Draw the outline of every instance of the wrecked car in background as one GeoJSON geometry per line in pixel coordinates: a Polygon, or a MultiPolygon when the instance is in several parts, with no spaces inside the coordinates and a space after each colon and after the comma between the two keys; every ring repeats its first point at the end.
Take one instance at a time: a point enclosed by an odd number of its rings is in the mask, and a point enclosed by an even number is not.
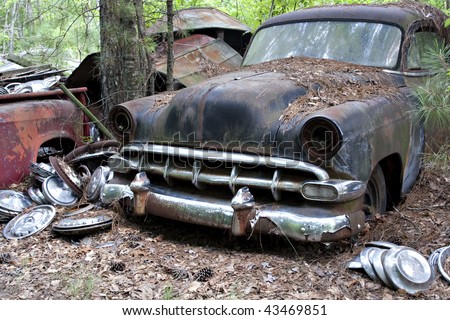
{"type": "MultiPolygon", "coordinates": [[[[242,57],[251,35],[249,27],[223,12],[206,6],[205,8],[193,8],[183,9],[175,12],[174,19],[174,89],[180,89],[198,83],[214,75],[235,70],[241,66],[242,57]]],[[[93,53],[85,58],[81,63],[72,73],[67,80],[67,87],[72,88],[81,87],[88,87],[89,101],[96,102],[101,100],[101,92],[99,78],[99,67],[97,63],[99,59],[99,53],[93,53]]],[[[157,46],[153,55],[156,73],[155,86],[155,92],[166,92],[167,56],[167,45],[165,38],[167,17],[165,15],[146,30],[146,35],[154,40],[157,46]]]]}
{"type": "MultiPolygon", "coordinates": [[[[61,90],[54,90],[60,79],[61,70],[55,70],[47,66],[38,66],[24,67],[6,62],[0,80],[0,133],[1,137],[0,146],[3,155],[0,164],[0,187],[6,187],[20,182],[30,174],[30,163],[34,162],[47,161],[49,156],[63,155],[84,143],[83,138],[90,134],[85,123],[86,118],[81,110],[76,107],[61,90]]],[[[85,103],[85,88],[72,89],[73,94],[81,101],[85,103]]]]}
{"type": "Polygon", "coordinates": [[[109,165],[114,173],[113,182],[129,185],[134,194],[133,211],[135,215],[154,215],[196,224],[232,230],[232,235],[274,234],[300,241],[335,241],[356,235],[362,230],[367,218],[399,202],[411,188],[419,174],[424,138],[423,126],[415,116],[417,105],[409,85],[420,81],[429,74],[421,65],[425,50],[436,42],[444,42],[443,13],[425,4],[406,4],[377,6],[357,5],[320,7],[301,10],[269,19],[258,28],[245,55],[242,70],[219,76],[170,94],[151,96],[120,104],[111,111],[109,118],[111,129],[117,138],[124,143],[120,153],[109,158],[109,165]]]}
{"type": "MultiPolygon", "coordinates": [[[[176,88],[180,89],[200,82],[216,74],[237,69],[241,64],[243,55],[251,37],[251,31],[249,27],[225,13],[212,7],[194,7],[179,10],[174,13],[174,76],[176,88]]],[[[156,52],[155,67],[157,74],[156,82],[157,92],[165,91],[165,85],[167,69],[167,57],[165,37],[167,30],[167,15],[150,26],[146,31],[147,36],[154,38],[158,44],[156,52]]]]}

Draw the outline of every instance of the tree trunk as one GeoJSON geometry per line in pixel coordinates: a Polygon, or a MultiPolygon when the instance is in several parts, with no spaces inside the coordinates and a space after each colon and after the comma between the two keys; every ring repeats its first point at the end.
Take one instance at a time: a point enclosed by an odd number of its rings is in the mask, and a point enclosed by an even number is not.
{"type": "Polygon", "coordinates": [[[269,14],[269,18],[272,17],[273,17],[273,12],[275,8],[275,0],[272,0],[271,3],[269,14]]]}
{"type": "Polygon", "coordinates": [[[169,91],[173,91],[174,86],[173,84],[174,78],[173,80],[174,57],[173,47],[174,39],[173,28],[174,30],[173,21],[174,14],[173,9],[173,0],[167,0],[166,4],[167,8],[167,47],[167,67],[166,90],[169,91]]]}
{"type": "Polygon", "coordinates": [[[106,116],[112,107],[122,102],[138,98],[147,95],[148,81],[151,68],[151,62],[147,58],[147,52],[143,36],[140,31],[143,27],[138,25],[142,22],[136,14],[142,7],[142,0],[118,0],[114,1],[104,0],[100,0],[100,26],[101,30],[100,35],[101,44],[100,63],[100,72],[102,91],[103,114],[106,116]]]}
{"type": "Polygon", "coordinates": [[[17,16],[18,3],[16,2],[15,2],[12,7],[11,20],[9,27],[9,39],[8,54],[11,55],[14,53],[15,32],[15,24],[17,16]]]}

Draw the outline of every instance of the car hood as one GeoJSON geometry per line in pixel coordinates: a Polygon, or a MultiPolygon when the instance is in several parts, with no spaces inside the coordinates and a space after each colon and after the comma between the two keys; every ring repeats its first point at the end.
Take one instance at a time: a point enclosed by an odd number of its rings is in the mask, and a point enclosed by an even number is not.
{"type": "MultiPolygon", "coordinates": [[[[214,78],[200,84],[179,91],[167,106],[158,110],[152,122],[151,136],[155,142],[164,141],[170,141],[179,145],[202,146],[206,145],[220,149],[231,149],[237,146],[245,148],[269,148],[274,140],[281,121],[280,116],[290,103],[306,93],[305,89],[286,79],[283,74],[274,72],[264,72],[244,71],[224,75],[214,78]]],[[[137,132],[134,140],[148,140],[148,132],[137,132]]]]}
{"type": "Polygon", "coordinates": [[[405,86],[402,78],[384,72],[380,69],[327,60],[300,58],[288,58],[248,67],[237,72],[224,74],[176,92],[158,96],[153,96],[122,104],[121,108],[126,108],[134,120],[129,141],[139,142],[170,143],[181,146],[202,147],[208,146],[224,150],[237,150],[267,153],[276,144],[286,141],[286,132],[290,130],[289,141],[294,141],[298,135],[302,119],[323,109],[339,105],[348,101],[362,101],[378,96],[386,97],[398,94],[398,87],[405,86]],[[277,141],[279,137],[284,141],[277,141]]]}

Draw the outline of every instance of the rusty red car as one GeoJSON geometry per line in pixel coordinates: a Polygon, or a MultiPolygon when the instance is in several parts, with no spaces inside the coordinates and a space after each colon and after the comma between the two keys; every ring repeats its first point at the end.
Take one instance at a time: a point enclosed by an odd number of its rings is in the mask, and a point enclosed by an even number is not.
{"type": "Polygon", "coordinates": [[[439,43],[446,44],[445,14],[435,8],[418,3],[383,5],[346,5],[309,8],[274,17],[263,23],[256,31],[247,50],[240,70],[215,77],[168,95],[151,96],[120,104],[111,111],[109,119],[113,133],[124,143],[120,153],[109,158],[109,165],[115,173],[113,183],[129,184],[134,194],[132,212],[136,215],[154,215],[186,222],[230,230],[233,235],[275,234],[295,240],[325,242],[349,238],[362,231],[366,220],[376,212],[383,213],[402,199],[412,187],[419,173],[424,142],[424,129],[415,112],[418,106],[411,87],[431,74],[422,64],[429,47],[439,43]]]}
{"type": "MultiPolygon", "coordinates": [[[[61,89],[39,92],[32,92],[0,95],[0,148],[2,152],[2,161],[0,161],[0,187],[7,187],[14,183],[18,183],[24,180],[30,173],[30,162],[36,162],[47,161],[49,156],[62,155],[71,151],[84,143],[83,138],[89,135],[88,129],[85,124],[87,119],[81,110],[71,101],[65,95],[61,89]]],[[[85,103],[85,94],[86,88],[79,88],[70,90],[79,100],[85,103]]]]}

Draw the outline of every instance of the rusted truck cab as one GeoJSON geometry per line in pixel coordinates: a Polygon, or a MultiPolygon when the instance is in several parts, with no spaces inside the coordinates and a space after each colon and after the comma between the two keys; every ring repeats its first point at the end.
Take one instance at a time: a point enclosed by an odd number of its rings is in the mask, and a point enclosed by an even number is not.
{"type": "MultiPolygon", "coordinates": [[[[66,96],[60,89],[42,92],[17,94],[8,94],[0,95],[0,149],[3,157],[0,163],[0,187],[6,187],[20,182],[30,174],[29,163],[42,160],[51,155],[68,153],[76,146],[83,145],[83,137],[87,135],[85,125],[85,117],[82,111],[72,102],[66,96]]],[[[79,88],[70,90],[80,101],[85,103],[84,95],[86,88],[79,88]]]]}

